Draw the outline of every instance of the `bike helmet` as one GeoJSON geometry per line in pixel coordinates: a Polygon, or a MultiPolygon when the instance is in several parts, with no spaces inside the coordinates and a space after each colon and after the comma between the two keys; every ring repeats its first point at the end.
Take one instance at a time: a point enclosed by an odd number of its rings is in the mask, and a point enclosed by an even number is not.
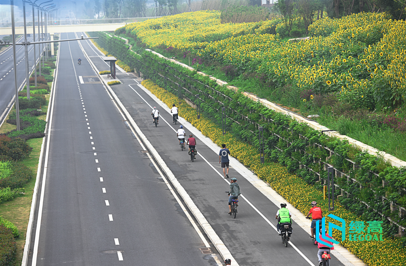
{"type": "Polygon", "coordinates": [[[175,106],[175,104],[172,105],[175,106]]]}
{"type": "Polygon", "coordinates": [[[181,124],[180,126],[181,130],[183,127],[181,124]]]}
{"type": "Polygon", "coordinates": [[[155,105],[153,108],[156,109],[155,105]]]}
{"type": "Polygon", "coordinates": [[[282,203],[280,204],[281,208],[284,208],[288,205],[286,203],[282,203]]]}
{"type": "Polygon", "coordinates": [[[238,180],[234,177],[232,178],[231,179],[231,180],[236,181],[238,180]]]}
{"type": "Polygon", "coordinates": [[[312,201],[311,205],[313,206],[313,207],[317,205],[317,202],[316,201],[312,201]]]}

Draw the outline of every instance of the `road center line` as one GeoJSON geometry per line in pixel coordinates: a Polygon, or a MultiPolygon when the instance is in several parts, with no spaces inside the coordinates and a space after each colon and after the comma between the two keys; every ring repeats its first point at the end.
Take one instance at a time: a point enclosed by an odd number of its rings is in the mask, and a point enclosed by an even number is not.
{"type": "Polygon", "coordinates": [[[105,194],[106,194],[106,188],[102,188],[102,193],[105,194]]]}
{"type": "Polygon", "coordinates": [[[109,202],[110,201],[106,200],[105,201],[106,206],[110,206],[109,202]]]}
{"type": "Polygon", "coordinates": [[[123,261],[123,256],[121,251],[117,251],[118,259],[119,261],[123,261]]]}
{"type": "Polygon", "coordinates": [[[118,245],[116,246],[121,245],[119,243],[119,239],[118,238],[114,238],[115,245],[118,245]]]}
{"type": "Polygon", "coordinates": [[[113,216],[114,215],[110,214],[107,216],[109,217],[109,221],[113,221],[113,216]]]}
{"type": "Polygon", "coordinates": [[[100,182],[103,182],[104,181],[103,177],[100,177],[100,182]]]}

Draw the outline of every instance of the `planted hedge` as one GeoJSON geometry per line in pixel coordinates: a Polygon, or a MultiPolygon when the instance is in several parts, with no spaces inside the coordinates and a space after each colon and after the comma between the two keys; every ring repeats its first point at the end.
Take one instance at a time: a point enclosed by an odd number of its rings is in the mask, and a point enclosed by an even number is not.
{"type": "Polygon", "coordinates": [[[4,135],[0,135],[0,158],[3,162],[5,157],[14,161],[18,161],[28,157],[32,149],[24,140],[19,138],[15,138],[13,139],[9,137],[4,135]]]}
{"type": "MultiPolygon", "coordinates": [[[[170,108],[174,102],[178,103],[180,115],[188,121],[195,127],[217,144],[226,143],[233,155],[241,162],[257,174],[257,176],[267,182],[270,186],[304,214],[308,213],[310,201],[316,200],[326,216],[331,213],[340,217],[347,221],[346,226],[347,232],[349,231],[350,221],[369,221],[347,210],[338,202],[335,207],[335,211],[329,211],[328,204],[328,200],[323,199],[323,195],[321,191],[306,183],[303,179],[292,174],[284,167],[279,164],[271,162],[269,158],[265,158],[265,163],[261,164],[260,155],[256,147],[238,139],[232,132],[227,132],[224,136],[218,125],[214,123],[213,118],[208,119],[205,114],[198,120],[196,110],[189,106],[185,101],[180,99],[173,94],[164,89],[159,87],[150,80],[144,80],[142,84],[165,103],[170,108]]],[[[399,239],[388,236],[381,241],[359,242],[346,240],[340,243],[369,265],[404,265],[406,261],[405,249],[399,239]]],[[[391,224],[387,219],[383,219],[383,230],[386,233],[391,231],[391,224]]],[[[338,240],[341,239],[341,234],[334,230],[333,237],[338,240]]]]}
{"type": "Polygon", "coordinates": [[[0,266],[7,266],[14,265],[16,258],[17,247],[16,244],[13,234],[12,230],[7,228],[2,224],[0,224],[0,266]]]}
{"type": "Polygon", "coordinates": [[[17,238],[21,235],[20,234],[17,228],[14,224],[7,220],[1,217],[0,218],[0,226],[1,224],[3,225],[7,228],[11,230],[12,230],[13,235],[16,239],[17,238]]]}
{"type": "Polygon", "coordinates": [[[100,45],[132,67],[143,73],[144,78],[149,78],[156,83],[181,98],[185,98],[196,105],[200,106],[201,111],[220,125],[222,121],[222,108],[226,117],[227,130],[231,131],[236,137],[249,143],[260,150],[259,140],[255,137],[259,134],[259,126],[264,129],[263,139],[265,144],[263,152],[268,158],[287,167],[289,171],[301,177],[309,184],[316,184],[315,188],[321,189],[326,182],[327,176],[327,167],[334,167],[336,197],[348,198],[342,201],[344,206],[370,219],[375,218],[387,217],[391,223],[389,235],[403,234],[406,226],[406,170],[390,166],[378,157],[370,155],[354,148],[346,142],[334,138],[330,138],[323,134],[282,114],[273,111],[241,94],[220,86],[214,81],[198,74],[147,51],[138,54],[130,50],[124,39],[101,32],[92,34],[99,37],[98,41],[100,45]]]}

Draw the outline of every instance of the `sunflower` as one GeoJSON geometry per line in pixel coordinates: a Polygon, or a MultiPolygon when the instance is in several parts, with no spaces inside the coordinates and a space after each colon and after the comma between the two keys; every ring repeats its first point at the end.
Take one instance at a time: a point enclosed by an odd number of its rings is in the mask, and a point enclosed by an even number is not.
{"type": "Polygon", "coordinates": [[[331,85],[331,81],[327,80],[326,83],[327,85],[331,85]]]}
{"type": "Polygon", "coordinates": [[[343,59],[343,63],[346,63],[348,61],[345,59],[343,59]]]}
{"type": "Polygon", "coordinates": [[[382,56],[383,56],[383,52],[380,52],[379,55],[382,56]]]}

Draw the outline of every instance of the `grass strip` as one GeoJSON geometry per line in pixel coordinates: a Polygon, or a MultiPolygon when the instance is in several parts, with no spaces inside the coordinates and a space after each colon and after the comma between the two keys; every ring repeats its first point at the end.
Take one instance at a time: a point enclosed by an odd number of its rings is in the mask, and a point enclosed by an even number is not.
{"type": "MultiPolygon", "coordinates": [[[[286,168],[276,163],[275,164],[266,159],[263,165],[260,161],[260,155],[254,147],[238,140],[230,133],[222,134],[222,130],[215,124],[203,116],[198,120],[196,110],[191,107],[183,100],[181,100],[173,94],[158,86],[149,80],[143,80],[142,85],[148,89],[161,100],[170,108],[174,102],[181,103],[178,107],[180,111],[180,115],[202,132],[202,134],[208,137],[218,145],[226,143],[231,152],[231,154],[247,167],[251,169],[258,177],[265,181],[277,192],[291,204],[305,215],[310,208],[310,202],[316,200],[326,216],[331,213],[346,220],[347,233],[349,230],[349,225],[351,221],[362,221],[358,216],[345,209],[339,202],[336,202],[334,211],[328,211],[328,200],[323,200],[323,194],[312,186],[307,184],[304,180],[297,176],[289,173],[286,168]]],[[[384,238],[383,241],[357,242],[346,240],[340,243],[355,255],[364,261],[367,265],[406,265],[406,259],[405,249],[402,244],[398,239],[388,238],[384,238]]],[[[333,237],[337,240],[341,239],[341,233],[335,231],[333,237]]]]}

